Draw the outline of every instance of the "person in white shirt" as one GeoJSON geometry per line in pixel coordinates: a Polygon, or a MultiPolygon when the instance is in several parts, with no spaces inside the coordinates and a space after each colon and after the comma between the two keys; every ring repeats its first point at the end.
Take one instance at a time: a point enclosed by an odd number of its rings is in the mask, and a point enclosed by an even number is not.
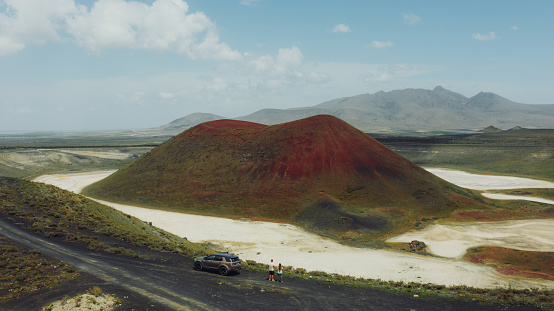
{"type": "Polygon", "coordinates": [[[273,259],[271,259],[271,261],[269,265],[269,281],[274,281],[274,271],[275,267],[273,261],[273,259]]]}

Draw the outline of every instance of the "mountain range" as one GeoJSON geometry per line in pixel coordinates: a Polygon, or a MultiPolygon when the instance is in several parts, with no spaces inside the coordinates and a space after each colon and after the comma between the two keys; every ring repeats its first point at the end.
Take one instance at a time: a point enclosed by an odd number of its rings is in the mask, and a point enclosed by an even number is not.
{"type": "MultiPolygon", "coordinates": [[[[248,115],[236,118],[238,120],[254,122],[269,125],[284,123],[321,114],[331,115],[340,118],[362,131],[374,133],[399,132],[465,131],[472,131],[479,130],[491,125],[501,129],[507,129],[518,126],[526,128],[554,128],[554,104],[542,105],[533,105],[514,102],[493,93],[481,92],[470,98],[437,86],[433,90],[417,89],[396,90],[388,92],[381,91],[373,94],[365,94],[335,99],[310,107],[283,109],[263,109],[248,115]]],[[[217,115],[204,113],[195,113],[178,119],[170,123],[152,130],[175,134],[201,123],[225,118],[217,115]]]]}

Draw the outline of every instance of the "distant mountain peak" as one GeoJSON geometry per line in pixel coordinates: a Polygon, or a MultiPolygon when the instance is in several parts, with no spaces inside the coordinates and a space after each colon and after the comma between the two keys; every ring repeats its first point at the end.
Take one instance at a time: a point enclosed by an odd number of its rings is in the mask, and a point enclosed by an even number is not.
{"type": "Polygon", "coordinates": [[[200,113],[196,112],[198,113],[193,113],[183,117],[177,119],[168,124],[159,127],[159,129],[164,130],[175,132],[175,134],[181,132],[186,129],[194,126],[198,124],[210,121],[216,120],[223,119],[223,117],[213,114],[207,113],[200,113]]]}
{"type": "MultiPolygon", "coordinates": [[[[284,109],[262,109],[256,112],[233,119],[253,122],[267,125],[280,124],[322,114],[332,115],[346,121],[357,128],[368,133],[425,131],[469,129],[476,130],[481,129],[491,124],[501,124],[505,129],[518,125],[530,128],[552,128],[554,113],[554,105],[531,105],[518,103],[507,99],[494,93],[482,91],[470,98],[437,85],[432,89],[420,89],[410,88],[402,90],[383,91],[333,99],[314,106],[284,109]]],[[[200,123],[224,118],[215,115],[205,114],[192,114],[159,128],[164,132],[175,135],[184,130],[200,123]]]]}
{"type": "Polygon", "coordinates": [[[476,108],[485,110],[496,109],[506,109],[513,106],[513,105],[518,103],[516,103],[491,92],[480,92],[469,99],[466,104],[467,107],[476,108]]]}
{"type": "Polygon", "coordinates": [[[486,92],[482,91],[480,92],[475,96],[482,97],[494,97],[499,95],[495,95],[497,94],[490,92],[486,92]]]}
{"type": "Polygon", "coordinates": [[[489,126],[481,130],[480,132],[489,133],[502,131],[502,130],[492,125],[489,126]]]}

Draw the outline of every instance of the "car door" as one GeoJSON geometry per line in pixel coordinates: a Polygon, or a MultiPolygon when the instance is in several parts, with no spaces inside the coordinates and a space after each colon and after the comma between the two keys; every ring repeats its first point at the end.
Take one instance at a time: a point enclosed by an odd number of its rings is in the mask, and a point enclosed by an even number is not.
{"type": "Polygon", "coordinates": [[[223,260],[223,257],[219,255],[216,255],[213,262],[213,269],[218,269],[220,265],[222,260],[223,260]]]}
{"type": "Polygon", "coordinates": [[[204,268],[209,269],[217,269],[217,266],[215,266],[215,255],[210,255],[205,258],[203,265],[204,268]]]}

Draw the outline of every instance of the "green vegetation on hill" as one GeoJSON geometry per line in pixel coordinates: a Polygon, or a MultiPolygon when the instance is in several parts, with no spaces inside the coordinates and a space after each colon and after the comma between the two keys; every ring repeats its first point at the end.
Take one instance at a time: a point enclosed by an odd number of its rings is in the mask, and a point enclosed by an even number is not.
{"type": "MultiPolygon", "coordinates": [[[[196,244],[155,227],[148,223],[76,194],[50,185],[9,178],[0,178],[0,216],[48,238],[59,238],[71,243],[80,243],[95,251],[102,251],[120,255],[149,258],[164,256],[155,254],[166,252],[180,254],[189,257],[204,255],[214,251],[210,245],[196,244]],[[145,251],[144,247],[154,251],[145,251]]],[[[46,258],[38,252],[15,245],[0,236],[0,304],[6,301],[22,297],[31,292],[43,290],[57,286],[78,277],[79,273],[69,265],[46,258]]]]}
{"type": "Polygon", "coordinates": [[[28,228],[47,237],[59,237],[71,242],[85,243],[92,250],[102,251],[133,256],[141,256],[140,249],[133,246],[146,246],[154,250],[177,253],[192,257],[210,252],[206,246],[193,243],[157,228],[150,224],[84,197],[53,186],[16,179],[1,179],[0,184],[0,212],[21,219],[26,223],[28,228]]]}

